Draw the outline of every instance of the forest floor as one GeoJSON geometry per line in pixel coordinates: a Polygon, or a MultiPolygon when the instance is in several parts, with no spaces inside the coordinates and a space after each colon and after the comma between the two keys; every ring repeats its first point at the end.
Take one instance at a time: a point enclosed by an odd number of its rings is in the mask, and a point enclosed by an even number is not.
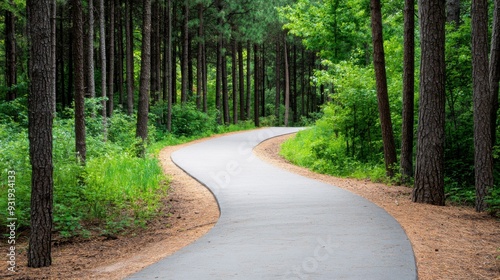
{"type": "MultiPolygon", "coordinates": [[[[208,190],[173,164],[169,154],[191,143],[166,148],[161,151],[159,157],[165,173],[172,177],[170,195],[165,200],[165,214],[148,224],[147,229],[138,229],[119,236],[99,236],[89,239],[65,240],[56,237],[53,248],[53,266],[46,268],[36,269],[26,268],[26,253],[27,245],[26,237],[19,237],[17,245],[16,274],[8,273],[6,265],[0,272],[0,278],[21,279],[121,279],[171,254],[194,241],[210,230],[217,221],[219,214],[217,203],[208,190]]],[[[315,173],[303,168],[292,165],[278,155],[280,144],[290,136],[282,136],[264,142],[255,149],[256,154],[263,159],[297,174],[312,178],[343,188],[362,196],[383,208],[399,222],[406,232],[413,246],[417,262],[419,279],[500,279],[500,221],[486,214],[476,213],[471,207],[453,206],[440,207],[413,203],[410,200],[411,189],[406,187],[388,186],[361,180],[343,179],[315,173]]],[[[0,247],[1,252],[7,252],[8,246],[4,239],[0,247]]]]}

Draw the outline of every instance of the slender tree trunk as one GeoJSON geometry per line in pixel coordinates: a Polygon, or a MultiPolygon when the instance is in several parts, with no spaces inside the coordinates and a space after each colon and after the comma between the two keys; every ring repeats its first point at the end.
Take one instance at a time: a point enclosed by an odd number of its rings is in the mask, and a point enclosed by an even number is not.
{"type": "MultiPolygon", "coordinates": [[[[11,101],[17,98],[17,91],[11,87],[17,84],[17,78],[16,55],[16,51],[15,28],[16,18],[14,14],[6,9],[5,14],[5,43],[6,65],[6,80],[8,89],[7,90],[7,101],[11,101]]],[[[12,0],[9,0],[9,5],[13,6],[14,4],[12,0]]]]}
{"type": "Polygon", "coordinates": [[[72,0],[73,4],[73,27],[72,32],[74,36],[73,41],[72,55],[73,59],[75,72],[74,75],[75,103],[75,147],[77,160],[80,164],[84,165],[86,161],[86,138],[85,115],[85,104],[84,97],[85,99],[84,62],[84,56],[83,43],[84,39],[83,26],[83,16],[81,0],[72,0]]]}
{"type": "MultiPolygon", "coordinates": [[[[223,124],[223,116],[221,113],[222,109],[223,111],[222,104],[222,99],[221,97],[222,93],[221,89],[222,87],[221,82],[222,84],[222,50],[221,41],[219,38],[216,48],[217,48],[216,53],[216,89],[216,108],[219,114],[218,119],[219,124],[223,124]]],[[[220,33],[219,36],[221,36],[220,33]]]]}
{"type": "Polygon", "coordinates": [[[115,2],[117,14],[117,35],[118,33],[117,40],[118,44],[117,48],[118,54],[117,66],[118,84],[119,100],[119,104],[124,108],[127,106],[124,102],[124,74],[123,70],[124,66],[123,64],[124,54],[123,33],[123,29],[122,24],[123,26],[122,8],[120,0],[114,0],[115,2]]]}
{"type": "Polygon", "coordinates": [[[88,32],[87,42],[88,46],[87,55],[87,66],[86,70],[87,76],[87,95],[91,97],[91,98],[95,98],[95,81],[94,76],[95,78],[94,71],[94,15],[93,10],[94,12],[93,0],[88,0],[88,10],[89,8],[88,17],[88,23],[89,27],[88,32]]]}
{"type": "Polygon", "coordinates": [[[276,40],[276,64],[275,68],[276,74],[275,72],[276,77],[276,81],[275,108],[275,114],[278,126],[279,124],[280,126],[280,117],[281,95],[281,46],[280,42],[281,38],[279,35],[276,40]]]}
{"type": "Polygon", "coordinates": [[[189,21],[189,0],[185,0],[184,12],[183,35],[184,35],[183,40],[183,48],[182,55],[183,53],[182,65],[181,88],[181,102],[186,104],[188,95],[188,75],[189,45],[189,25],[188,27],[189,21]]]}
{"type": "Polygon", "coordinates": [[[447,21],[450,22],[454,22],[457,28],[460,24],[460,0],[446,0],[446,13],[447,21]]]}
{"type": "Polygon", "coordinates": [[[102,116],[103,134],[103,138],[105,142],[107,139],[107,109],[106,111],[107,104],[106,100],[107,96],[106,90],[107,86],[107,78],[106,80],[107,72],[106,52],[105,19],[105,11],[104,0],[100,0],[99,4],[100,4],[99,22],[100,28],[100,44],[101,66],[101,85],[102,107],[102,116]]]}
{"type": "Polygon", "coordinates": [[[202,103],[203,81],[203,38],[202,40],[203,34],[203,4],[199,2],[198,7],[198,17],[199,21],[198,34],[198,46],[197,63],[197,81],[196,100],[197,108],[200,109],[202,108],[202,103]]]}
{"type": "Polygon", "coordinates": [[[233,124],[236,124],[238,121],[238,102],[237,104],[238,96],[237,76],[237,72],[236,70],[238,66],[237,57],[237,41],[233,37],[232,42],[232,69],[231,67],[232,73],[232,81],[233,113],[233,124]]]}
{"type": "Polygon", "coordinates": [[[242,42],[238,43],[238,59],[239,87],[239,96],[240,120],[245,120],[245,85],[244,78],[243,49],[242,42]]]}
{"type": "Polygon", "coordinates": [[[260,127],[259,120],[259,105],[260,85],[259,78],[260,74],[259,57],[259,48],[258,44],[254,44],[254,123],[256,127],[260,127]]]}
{"type": "Polygon", "coordinates": [[[57,85],[57,80],[59,80],[59,91],[62,98],[63,108],[68,108],[71,104],[68,102],[65,89],[65,63],[64,59],[65,55],[64,49],[64,39],[63,22],[62,17],[63,19],[63,8],[58,10],[60,20],[59,23],[59,31],[56,33],[59,37],[58,42],[59,40],[58,51],[58,58],[57,62],[58,66],[58,77],[56,77],[56,87],[57,85]]]}
{"type": "Polygon", "coordinates": [[[381,7],[380,0],[371,0],[371,8],[372,30],[374,53],[374,64],[376,77],[377,91],[377,96],[383,142],[384,150],[384,157],[387,176],[392,177],[394,176],[394,166],[397,162],[396,151],[391,119],[387,85],[387,80],[385,66],[385,58],[383,42],[382,22],[381,7]]]}
{"type": "Polygon", "coordinates": [[[445,125],[445,9],[445,0],[419,0],[419,7],[421,54],[420,87],[418,133],[414,188],[411,199],[415,202],[439,205],[444,205],[445,201],[444,190],[444,147],[445,125]]]}
{"type": "Polygon", "coordinates": [[[247,120],[251,118],[251,46],[250,41],[247,41],[247,61],[246,66],[247,64],[246,81],[246,97],[245,108],[247,120]]]}
{"type": "Polygon", "coordinates": [[[415,62],[415,46],[414,37],[415,33],[414,12],[414,0],[405,0],[404,18],[404,57],[403,90],[403,102],[402,125],[402,141],[400,161],[400,170],[402,177],[402,183],[409,183],[413,174],[413,158],[414,126],[414,104],[415,62]]]}
{"type": "Polygon", "coordinates": [[[495,146],[496,142],[497,124],[497,114],[499,107],[499,92],[500,70],[500,0],[495,0],[493,23],[493,27],[491,40],[490,61],[489,76],[489,80],[491,99],[492,108],[491,109],[491,128],[492,146],[495,146]]]}
{"type": "MultiPolygon", "coordinates": [[[[222,47],[222,66],[221,70],[222,70],[221,74],[222,74],[221,78],[222,82],[222,88],[223,106],[223,110],[224,122],[227,126],[230,122],[229,101],[228,83],[227,72],[227,62],[225,49],[226,48],[222,47]]],[[[224,40],[222,40],[222,44],[224,44],[224,40]]]]}
{"type": "Polygon", "coordinates": [[[262,117],[266,117],[266,109],[265,111],[266,98],[265,94],[266,88],[266,58],[265,60],[266,52],[265,43],[262,43],[261,60],[261,67],[260,69],[261,73],[260,84],[261,88],[260,93],[261,111],[261,115],[262,117]]]}
{"type": "Polygon", "coordinates": [[[289,102],[290,96],[290,80],[289,69],[288,54],[288,50],[286,36],[285,34],[284,43],[284,52],[285,72],[285,109],[284,122],[284,126],[287,127],[288,126],[289,116],[289,106],[290,100],[289,102]]]}
{"type": "Polygon", "coordinates": [[[132,13],[132,6],[133,0],[126,0],[125,29],[126,27],[126,69],[127,91],[127,113],[129,116],[133,114],[134,102],[134,65],[133,48],[132,13]]]}
{"type": "Polygon", "coordinates": [[[151,39],[151,0],[143,0],[143,23],[142,36],[141,59],[140,87],[137,119],[136,137],[141,138],[141,141],[137,156],[144,157],[145,155],[145,146],[148,136],[148,124],[149,102],[149,94],[151,61],[151,45],[150,47],[151,39]]]}
{"type": "Polygon", "coordinates": [[[293,50],[293,71],[292,78],[293,90],[291,94],[291,98],[293,121],[295,123],[297,123],[298,119],[297,104],[297,91],[298,93],[297,86],[297,46],[295,42],[294,41],[293,50]]]}
{"type": "Polygon", "coordinates": [[[164,98],[167,97],[167,127],[168,131],[172,131],[172,100],[173,96],[172,81],[172,5],[171,0],[167,0],[167,18],[166,22],[167,24],[166,29],[167,31],[165,48],[166,52],[165,73],[166,78],[165,79],[165,83],[164,98]]]}
{"type": "Polygon", "coordinates": [[[493,171],[491,125],[491,106],[492,108],[489,80],[488,43],[488,4],[487,0],[472,0],[472,50],[473,84],[474,116],[474,142],[475,158],[474,162],[475,172],[476,202],[476,211],[481,212],[487,210],[487,205],[485,201],[489,188],[493,187],[493,171]]]}
{"type": "Polygon", "coordinates": [[[52,95],[55,84],[52,68],[52,39],[50,0],[28,0],[26,5],[29,52],[30,56],[29,67],[29,76],[30,80],[28,106],[30,160],[32,168],[31,183],[31,229],[28,252],[28,267],[43,267],[50,266],[52,262],[51,253],[52,212],[53,200],[53,175],[52,142],[53,113],[52,109],[53,99],[52,95]]]}
{"type": "Polygon", "coordinates": [[[203,69],[202,73],[203,85],[203,112],[207,113],[208,111],[208,91],[207,84],[208,86],[207,69],[206,49],[206,45],[207,44],[203,43],[203,56],[202,61],[203,69]]]}
{"type": "Polygon", "coordinates": [[[115,62],[115,9],[114,0],[111,0],[109,4],[109,33],[108,31],[109,36],[108,40],[109,44],[108,44],[109,62],[107,82],[108,84],[108,88],[107,92],[108,94],[107,111],[107,116],[110,117],[112,116],[114,108],[114,86],[115,68],[114,70],[115,62]]]}
{"type": "Polygon", "coordinates": [[[67,100],[68,104],[71,104],[73,101],[73,79],[74,75],[73,64],[73,55],[72,57],[73,49],[73,36],[70,32],[69,37],[69,42],[68,69],[68,87],[66,92],[67,100]]]}
{"type": "Polygon", "coordinates": [[[307,72],[306,66],[305,64],[306,58],[305,53],[305,49],[306,48],[302,47],[302,67],[301,80],[301,116],[305,116],[305,91],[306,85],[305,76],[307,72]]]}

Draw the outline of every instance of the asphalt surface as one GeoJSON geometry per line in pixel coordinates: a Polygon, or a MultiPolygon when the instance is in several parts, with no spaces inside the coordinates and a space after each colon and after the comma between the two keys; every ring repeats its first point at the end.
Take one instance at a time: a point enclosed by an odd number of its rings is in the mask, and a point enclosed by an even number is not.
{"type": "Polygon", "coordinates": [[[252,149],[262,141],[280,135],[296,132],[299,128],[267,128],[220,137],[186,147],[174,153],[171,157],[176,164],[212,191],[218,201],[221,212],[220,219],[211,231],[191,245],[129,277],[127,279],[177,279],[182,280],[215,279],[363,279],[394,279],[401,280],[418,278],[412,247],[401,226],[381,208],[361,197],[339,188],[285,171],[262,161],[253,154],[252,149]]]}

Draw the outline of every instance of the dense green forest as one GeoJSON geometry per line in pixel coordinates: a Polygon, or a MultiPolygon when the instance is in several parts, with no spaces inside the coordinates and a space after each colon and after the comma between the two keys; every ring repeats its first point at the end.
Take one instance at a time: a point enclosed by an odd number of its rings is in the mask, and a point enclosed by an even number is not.
{"type": "MultiPolygon", "coordinates": [[[[476,210],[496,212],[500,209],[498,124],[499,32],[498,5],[461,0],[438,1],[441,9],[418,7],[413,0],[384,2],[363,0],[245,0],[237,1],[215,0],[45,0],[31,1],[9,0],[0,3],[0,144],[1,196],[11,198],[9,188],[15,188],[15,212],[0,212],[3,221],[15,215],[19,231],[28,229],[34,217],[45,219],[63,236],[88,236],[91,231],[118,232],[130,226],[144,226],[147,220],[157,215],[161,199],[168,190],[168,182],[155,156],[160,148],[217,133],[263,126],[312,126],[284,145],[282,154],[295,163],[325,173],[415,186],[413,201],[443,205],[445,201],[476,206],[476,210]],[[419,21],[421,14],[436,18],[434,22],[419,21]],[[43,213],[34,209],[52,208],[53,199],[53,210],[43,213]]],[[[8,210],[10,200],[0,199],[0,208],[8,210]]],[[[47,262],[32,259],[31,266],[45,266],[47,262]]]]}

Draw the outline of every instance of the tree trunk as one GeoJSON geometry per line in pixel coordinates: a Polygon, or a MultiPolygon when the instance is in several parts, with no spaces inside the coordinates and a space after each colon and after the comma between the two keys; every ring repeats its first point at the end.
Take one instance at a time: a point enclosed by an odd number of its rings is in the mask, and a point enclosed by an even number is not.
{"type": "MultiPolygon", "coordinates": [[[[216,97],[216,108],[218,112],[218,116],[219,115],[217,119],[219,124],[223,124],[223,116],[221,113],[222,109],[223,111],[222,105],[222,101],[221,97],[222,93],[221,91],[222,75],[222,50],[221,41],[220,38],[217,42],[216,59],[216,93],[215,91],[216,97]]],[[[218,35],[221,36],[221,34],[218,35]]]]}
{"type": "Polygon", "coordinates": [[[247,64],[246,62],[247,67],[246,78],[247,76],[246,83],[246,103],[245,101],[246,115],[247,119],[251,119],[251,50],[251,46],[250,41],[247,41],[247,64]]]}
{"type": "Polygon", "coordinates": [[[239,87],[239,94],[240,120],[245,120],[245,87],[244,76],[243,51],[243,47],[241,43],[239,43],[238,46],[238,59],[239,87]]]}
{"type": "Polygon", "coordinates": [[[472,0],[472,51],[473,85],[474,117],[474,144],[475,158],[474,162],[475,174],[476,200],[476,211],[481,212],[487,210],[487,205],[485,201],[489,188],[493,187],[493,170],[491,134],[491,109],[492,105],[491,100],[489,81],[488,42],[488,4],[487,0],[472,0]]]}
{"type": "Polygon", "coordinates": [[[297,46],[295,42],[294,41],[293,48],[293,72],[291,76],[292,80],[291,84],[293,85],[293,89],[291,93],[291,102],[293,121],[295,123],[297,123],[298,119],[297,104],[297,91],[298,93],[297,86],[297,46]]]}
{"type": "Polygon", "coordinates": [[[160,61],[161,63],[160,46],[160,9],[159,0],[153,0],[152,17],[151,45],[151,82],[150,89],[152,96],[153,103],[158,102],[159,98],[161,78],[160,76],[161,72],[160,61]]]}
{"type": "Polygon", "coordinates": [[[259,56],[259,48],[258,44],[254,44],[254,123],[256,127],[260,127],[259,120],[259,104],[260,84],[259,79],[260,75],[259,56]]]}
{"type": "Polygon", "coordinates": [[[198,41],[197,68],[197,82],[196,99],[197,109],[201,109],[202,106],[201,101],[202,103],[203,81],[203,38],[202,40],[203,34],[203,7],[202,3],[198,3],[198,17],[199,21],[198,34],[198,41]]]}
{"type": "Polygon", "coordinates": [[[237,57],[237,41],[233,37],[232,42],[232,68],[231,66],[232,74],[232,95],[233,101],[233,124],[236,124],[238,121],[238,106],[237,102],[238,98],[237,74],[236,70],[238,66],[237,57]]]}
{"type": "Polygon", "coordinates": [[[396,155],[396,151],[391,118],[388,94],[387,85],[387,80],[385,66],[385,58],[383,42],[382,22],[381,7],[380,0],[371,0],[371,9],[372,29],[373,45],[374,51],[373,56],[376,79],[377,91],[377,96],[383,142],[384,150],[384,157],[387,176],[392,177],[394,176],[394,166],[397,160],[396,155]]]}
{"type": "Polygon", "coordinates": [[[123,64],[124,54],[123,33],[123,29],[122,25],[123,25],[122,11],[121,0],[115,0],[116,9],[117,13],[117,35],[118,33],[117,40],[118,44],[117,48],[118,54],[117,67],[118,83],[119,103],[122,108],[126,108],[126,104],[124,102],[124,79],[123,74],[124,76],[123,69],[124,65],[123,64]]]}
{"type": "Polygon", "coordinates": [[[460,24],[460,0],[446,0],[446,17],[448,22],[454,22],[457,28],[460,24]]]}
{"type": "Polygon", "coordinates": [[[143,0],[143,21],[142,36],[141,59],[140,88],[137,118],[136,137],[141,137],[141,142],[139,145],[138,156],[143,157],[145,156],[145,143],[148,137],[148,124],[149,102],[149,96],[151,57],[150,58],[151,52],[151,0],[143,0]]]}
{"type": "MultiPolygon", "coordinates": [[[[58,71],[57,72],[58,74],[56,78],[56,87],[57,85],[57,80],[59,80],[59,92],[62,97],[62,101],[63,109],[72,105],[67,100],[65,88],[65,60],[64,62],[65,55],[64,48],[65,50],[64,43],[63,20],[59,20],[59,32],[56,33],[59,35],[58,55],[57,64],[58,71]]],[[[61,7],[58,12],[59,14],[59,18],[63,19],[63,8],[61,7]]]]}
{"type": "Polygon", "coordinates": [[[444,186],[444,147],[445,125],[445,9],[445,0],[419,0],[419,9],[421,50],[420,92],[420,96],[416,162],[415,175],[415,184],[412,196],[413,202],[441,205],[445,205],[444,186]]]}
{"type": "Polygon", "coordinates": [[[109,41],[108,48],[109,57],[108,62],[108,75],[107,79],[108,87],[107,94],[108,92],[107,111],[107,116],[110,117],[112,116],[114,108],[114,86],[115,68],[114,70],[115,62],[115,18],[114,1],[110,1],[109,6],[109,28],[108,35],[109,33],[108,43],[109,41]]]}
{"type": "Polygon", "coordinates": [[[57,39],[56,34],[57,24],[56,20],[57,16],[57,5],[56,0],[52,0],[50,3],[51,19],[51,49],[52,55],[51,53],[52,60],[51,64],[52,68],[51,70],[54,78],[54,85],[52,89],[52,105],[51,103],[52,108],[51,108],[54,115],[55,117],[56,113],[56,101],[57,103],[56,96],[56,88],[55,84],[56,78],[56,73],[57,69],[56,64],[56,57],[57,45],[56,47],[57,39]]]}
{"type": "MultiPolygon", "coordinates": [[[[222,65],[221,71],[222,69],[221,76],[222,86],[223,112],[224,122],[227,126],[230,122],[229,101],[228,83],[227,72],[227,61],[225,49],[222,45],[222,65]]],[[[223,44],[224,44],[224,40],[222,40],[222,44],[223,44]]]]}
{"type": "Polygon", "coordinates": [[[87,37],[88,42],[87,59],[86,71],[87,75],[87,95],[91,97],[91,98],[95,98],[95,81],[94,76],[95,78],[94,71],[94,15],[93,10],[94,12],[93,0],[88,0],[88,27],[89,25],[87,37]]]}
{"type": "Polygon", "coordinates": [[[186,104],[188,97],[188,75],[189,45],[189,0],[185,0],[184,12],[183,33],[183,48],[182,52],[183,56],[182,62],[181,91],[181,102],[186,104]]]}
{"type": "Polygon", "coordinates": [[[53,171],[52,148],[53,139],[52,135],[53,117],[52,104],[53,100],[52,95],[55,84],[55,77],[53,77],[52,40],[50,0],[28,0],[26,4],[27,12],[27,22],[30,61],[29,62],[29,95],[28,104],[30,160],[32,168],[31,183],[31,229],[28,253],[28,267],[41,267],[50,266],[52,262],[51,255],[52,210],[53,202],[53,171]]]}
{"type": "Polygon", "coordinates": [[[275,112],[276,120],[279,127],[280,123],[280,117],[281,95],[281,46],[280,42],[281,38],[282,37],[278,36],[276,42],[276,64],[275,68],[276,74],[275,72],[276,78],[276,84],[275,89],[276,87],[275,100],[275,112]]]}
{"type": "Polygon", "coordinates": [[[107,104],[106,100],[107,96],[106,90],[107,86],[107,82],[106,78],[107,74],[106,50],[105,21],[105,11],[104,0],[100,0],[100,11],[99,15],[100,29],[100,44],[101,66],[101,87],[102,107],[102,112],[103,140],[106,141],[107,139],[107,109],[106,111],[107,104]]]}
{"type": "Polygon", "coordinates": [[[265,94],[266,88],[266,61],[265,57],[266,53],[265,43],[262,43],[261,60],[261,65],[260,69],[261,73],[260,84],[261,89],[260,90],[261,113],[261,117],[266,117],[266,109],[265,111],[266,98],[265,94]]]}
{"type": "Polygon", "coordinates": [[[167,24],[166,29],[167,31],[165,49],[165,79],[164,88],[165,86],[164,95],[167,99],[167,130],[170,131],[172,130],[172,100],[173,96],[172,81],[172,5],[171,0],[167,0],[167,18],[166,22],[167,24]]]}
{"type": "Polygon", "coordinates": [[[493,24],[490,55],[489,81],[492,107],[491,110],[491,128],[492,146],[495,146],[496,142],[497,124],[497,114],[499,107],[499,92],[500,70],[500,0],[495,0],[493,24]]]}
{"type": "MultiPolygon", "coordinates": [[[[15,15],[6,9],[5,14],[5,43],[6,65],[6,80],[8,89],[7,90],[7,101],[11,101],[16,99],[17,95],[16,90],[11,87],[17,84],[17,78],[16,55],[16,51],[15,28],[15,15]]],[[[9,0],[9,5],[14,6],[12,0],[9,0]]]]}
{"type": "Polygon", "coordinates": [[[76,156],[77,160],[80,164],[85,165],[86,159],[86,138],[85,115],[85,99],[84,62],[84,57],[83,42],[84,38],[83,29],[83,16],[81,0],[72,0],[73,4],[73,27],[72,31],[73,35],[73,45],[72,52],[74,67],[74,78],[75,100],[75,138],[76,156]]]}
{"type": "Polygon", "coordinates": [[[288,126],[289,116],[289,106],[290,100],[289,102],[290,96],[290,80],[289,69],[288,54],[287,39],[285,34],[284,43],[284,52],[285,72],[285,109],[284,122],[284,126],[287,127],[288,126]]]}
{"type": "Polygon", "coordinates": [[[414,104],[415,62],[415,50],[414,36],[415,32],[414,13],[414,0],[405,0],[404,17],[404,51],[403,96],[402,130],[402,141],[400,161],[400,170],[402,183],[409,183],[413,174],[413,166],[414,116],[414,104]]]}
{"type": "Polygon", "coordinates": [[[132,16],[132,6],[133,0],[127,0],[126,3],[125,25],[126,31],[126,69],[127,91],[127,113],[130,117],[133,113],[134,103],[134,68],[133,45],[133,39],[132,16]]]}

